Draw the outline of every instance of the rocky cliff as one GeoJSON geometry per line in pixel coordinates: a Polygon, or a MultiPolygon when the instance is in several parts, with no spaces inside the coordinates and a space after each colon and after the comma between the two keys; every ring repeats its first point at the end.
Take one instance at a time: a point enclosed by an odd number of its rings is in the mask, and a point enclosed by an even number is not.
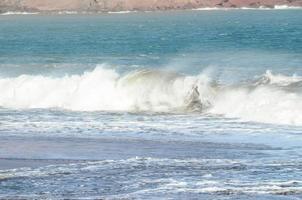
{"type": "Polygon", "coordinates": [[[188,9],[207,7],[224,7],[228,8],[237,7],[273,7],[276,5],[302,6],[302,0],[0,0],[0,12],[13,11],[35,11],[44,12],[67,11],[87,11],[91,12],[96,11],[106,12],[109,11],[123,11],[128,10],[132,11],[136,10],[143,11],[147,10],[150,11],[155,10],[188,9]]]}

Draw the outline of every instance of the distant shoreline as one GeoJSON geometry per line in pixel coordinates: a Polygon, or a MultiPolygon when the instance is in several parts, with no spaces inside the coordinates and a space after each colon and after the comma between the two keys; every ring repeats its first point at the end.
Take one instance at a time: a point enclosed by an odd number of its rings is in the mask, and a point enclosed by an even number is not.
{"type": "Polygon", "coordinates": [[[24,14],[38,13],[45,14],[70,14],[101,13],[119,13],[142,12],[177,10],[222,10],[245,9],[288,9],[296,9],[302,7],[302,0],[168,0],[159,0],[155,1],[145,0],[8,0],[2,1],[0,0],[0,13],[3,14],[7,13],[24,14]]]}
{"type": "Polygon", "coordinates": [[[120,14],[141,13],[157,12],[176,11],[222,11],[243,10],[293,10],[297,10],[302,9],[302,7],[294,6],[281,5],[277,5],[273,7],[257,7],[259,8],[251,7],[235,7],[231,8],[211,7],[207,7],[191,9],[183,9],[175,10],[177,9],[169,10],[161,10],[139,11],[141,10],[135,11],[126,10],[122,11],[71,11],[68,10],[64,11],[39,11],[35,12],[17,11],[10,11],[0,12],[0,15],[4,16],[7,15],[38,15],[43,14],[48,15],[46,14],[53,15],[74,15],[81,14],[79,15],[92,14],[120,14]]]}

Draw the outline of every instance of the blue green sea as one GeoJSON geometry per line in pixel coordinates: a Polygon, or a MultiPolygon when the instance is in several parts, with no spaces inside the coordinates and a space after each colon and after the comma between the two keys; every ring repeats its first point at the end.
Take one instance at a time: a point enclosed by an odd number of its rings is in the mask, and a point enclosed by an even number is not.
{"type": "Polygon", "coordinates": [[[96,14],[0,15],[0,199],[221,199],[258,199],[287,200],[302,199],[302,9],[272,10],[213,10],[96,14]]]}

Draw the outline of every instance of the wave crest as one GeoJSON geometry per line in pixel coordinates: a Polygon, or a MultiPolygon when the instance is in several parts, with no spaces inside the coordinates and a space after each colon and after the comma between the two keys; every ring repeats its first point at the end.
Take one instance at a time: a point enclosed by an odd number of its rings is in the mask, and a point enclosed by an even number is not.
{"type": "Polygon", "coordinates": [[[270,123],[298,125],[302,125],[302,77],[296,76],[275,75],[269,71],[255,81],[244,84],[229,85],[218,85],[207,76],[204,73],[196,76],[187,76],[163,71],[149,70],[137,70],[124,75],[119,74],[114,70],[103,65],[95,68],[93,71],[85,72],[81,75],[71,75],[58,78],[52,77],[40,76],[22,75],[18,77],[0,79],[0,107],[19,109],[42,108],[55,108],[79,111],[116,111],[139,112],[161,112],[180,113],[196,112],[209,114],[222,115],[228,117],[240,118],[245,120],[270,123]]]}
{"type": "Polygon", "coordinates": [[[297,125],[302,125],[302,114],[301,116],[302,108],[302,77],[295,76],[287,76],[279,74],[275,75],[268,71],[255,81],[253,83],[227,87],[220,91],[216,97],[215,101],[210,113],[221,114],[225,115],[223,116],[240,118],[245,120],[269,123],[297,125]]]}
{"type": "Polygon", "coordinates": [[[202,105],[198,88],[201,81],[198,77],[183,76],[171,73],[159,71],[145,70],[135,71],[123,76],[111,69],[108,69],[104,66],[99,66],[92,71],[79,75],[66,76],[61,78],[56,78],[41,76],[22,75],[14,78],[4,78],[0,79],[0,90],[2,94],[0,98],[0,106],[10,108],[58,108],[81,111],[141,111],[164,112],[182,112],[190,109],[198,104],[202,105]]]}

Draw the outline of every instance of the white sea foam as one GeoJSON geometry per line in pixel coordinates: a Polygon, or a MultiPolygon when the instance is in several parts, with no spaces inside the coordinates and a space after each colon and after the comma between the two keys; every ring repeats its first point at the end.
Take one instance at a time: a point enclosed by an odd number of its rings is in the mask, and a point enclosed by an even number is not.
{"type": "Polygon", "coordinates": [[[302,9],[302,7],[295,6],[281,5],[276,5],[275,4],[274,9],[279,9],[277,10],[284,9],[302,9]]]}
{"type": "Polygon", "coordinates": [[[143,70],[131,72],[125,75],[121,75],[114,70],[103,65],[97,67],[92,71],[86,72],[81,75],[75,75],[60,77],[55,77],[24,75],[17,77],[0,79],[0,107],[19,109],[38,108],[56,108],[80,111],[122,111],[139,112],[143,111],[154,112],[189,112],[196,111],[201,113],[207,113],[223,115],[227,117],[238,118],[245,120],[269,123],[297,125],[302,125],[302,92],[302,77],[296,76],[274,75],[269,71],[254,82],[229,86],[217,85],[204,74],[193,76],[185,76],[174,73],[148,70],[143,70]]]}
{"type": "Polygon", "coordinates": [[[227,87],[219,92],[210,111],[211,113],[222,114],[228,117],[236,117],[246,120],[270,123],[285,124],[298,125],[302,125],[302,101],[301,88],[302,78],[297,76],[292,76],[292,77],[281,75],[274,75],[269,71],[259,79],[253,86],[245,87],[246,86],[238,87],[227,87]]]}
{"type": "Polygon", "coordinates": [[[234,10],[272,10],[276,9],[277,10],[294,9],[302,9],[302,7],[295,6],[281,5],[276,5],[273,7],[267,7],[263,6],[257,7],[236,7],[232,8],[222,7],[210,7],[196,8],[191,10],[200,11],[204,11],[219,10],[223,11],[234,10]]]}
{"type": "Polygon", "coordinates": [[[7,11],[9,12],[1,13],[0,15],[31,15],[40,14],[37,12],[26,12],[12,11],[7,11]]]}
{"type": "Polygon", "coordinates": [[[79,14],[79,12],[75,11],[59,11],[58,14],[65,15],[70,15],[79,14]]]}
{"type": "MultiPolygon", "coordinates": [[[[247,160],[217,159],[175,159],[144,157],[133,157],[128,159],[116,160],[88,161],[84,162],[58,165],[53,165],[37,168],[24,168],[4,170],[0,170],[0,181],[5,182],[18,181],[25,178],[33,180],[34,184],[36,179],[45,186],[49,184],[64,185],[72,179],[84,179],[88,177],[93,181],[100,180],[96,174],[101,174],[106,177],[106,180],[110,180],[110,178],[123,177],[127,180],[118,184],[125,184],[130,193],[125,193],[110,195],[108,199],[137,198],[147,194],[151,195],[160,193],[169,194],[193,193],[198,194],[202,193],[211,194],[228,195],[233,194],[301,194],[302,190],[301,184],[301,180],[291,178],[283,179],[265,179],[261,180],[255,179],[252,175],[250,178],[242,180],[235,178],[241,176],[232,176],[233,178],[226,177],[217,172],[215,176],[199,177],[205,169],[209,170],[213,169],[217,171],[226,171],[232,174],[238,173],[238,169],[232,167],[241,165],[245,168],[244,172],[252,172],[260,167],[271,169],[269,163],[257,162],[247,162],[247,160]],[[127,173],[128,170],[134,168],[139,169],[132,173],[127,173]],[[64,175],[62,179],[53,179],[54,176],[61,176],[64,175]]],[[[286,167],[289,165],[286,164],[279,167],[286,167]]],[[[23,184],[19,188],[24,189],[23,184]]],[[[59,188],[57,192],[63,192],[59,188]]],[[[275,175],[279,174],[276,170],[275,175]]]]}
{"type": "Polygon", "coordinates": [[[211,7],[202,7],[204,8],[200,8],[192,9],[193,10],[202,11],[215,10],[224,10],[228,8],[211,7]]]}
{"type": "Polygon", "coordinates": [[[260,8],[246,7],[202,7],[204,8],[200,8],[192,9],[193,10],[200,11],[204,11],[219,10],[226,10],[224,11],[231,10],[248,10],[261,9],[261,6],[260,8]]]}
{"type": "Polygon", "coordinates": [[[191,104],[191,98],[195,98],[191,92],[198,79],[195,77],[183,77],[175,74],[163,73],[146,70],[130,73],[123,77],[113,70],[102,67],[98,67],[94,70],[80,75],[67,76],[60,78],[53,78],[49,77],[24,75],[14,78],[4,78],[0,79],[0,90],[2,94],[0,98],[0,106],[11,108],[47,108],[54,107],[73,110],[88,111],[103,110],[144,111],[168,111],[186,108],[186,104],[191,104]]]}
{"type": "Polygon", "coordinates": [[[123,14],[134,13],[137,11],[129,11],[125,10],[127,11],[113,11],[107,12],[110,14],[123,14]]]}
{"type": "Polygon", "coordinates": [[[249,7],[233,7],[235,8],[229,7],[230,8],[226,7],[206,7],[202,8],[198,8],[194,9],[191,10],[200,11],[214,11],[212,10],[216,11],[214,10],[222,11],[237,10],[265,10],[270,9],[272,8],[262,7],[257,8],[249,7]]]}

